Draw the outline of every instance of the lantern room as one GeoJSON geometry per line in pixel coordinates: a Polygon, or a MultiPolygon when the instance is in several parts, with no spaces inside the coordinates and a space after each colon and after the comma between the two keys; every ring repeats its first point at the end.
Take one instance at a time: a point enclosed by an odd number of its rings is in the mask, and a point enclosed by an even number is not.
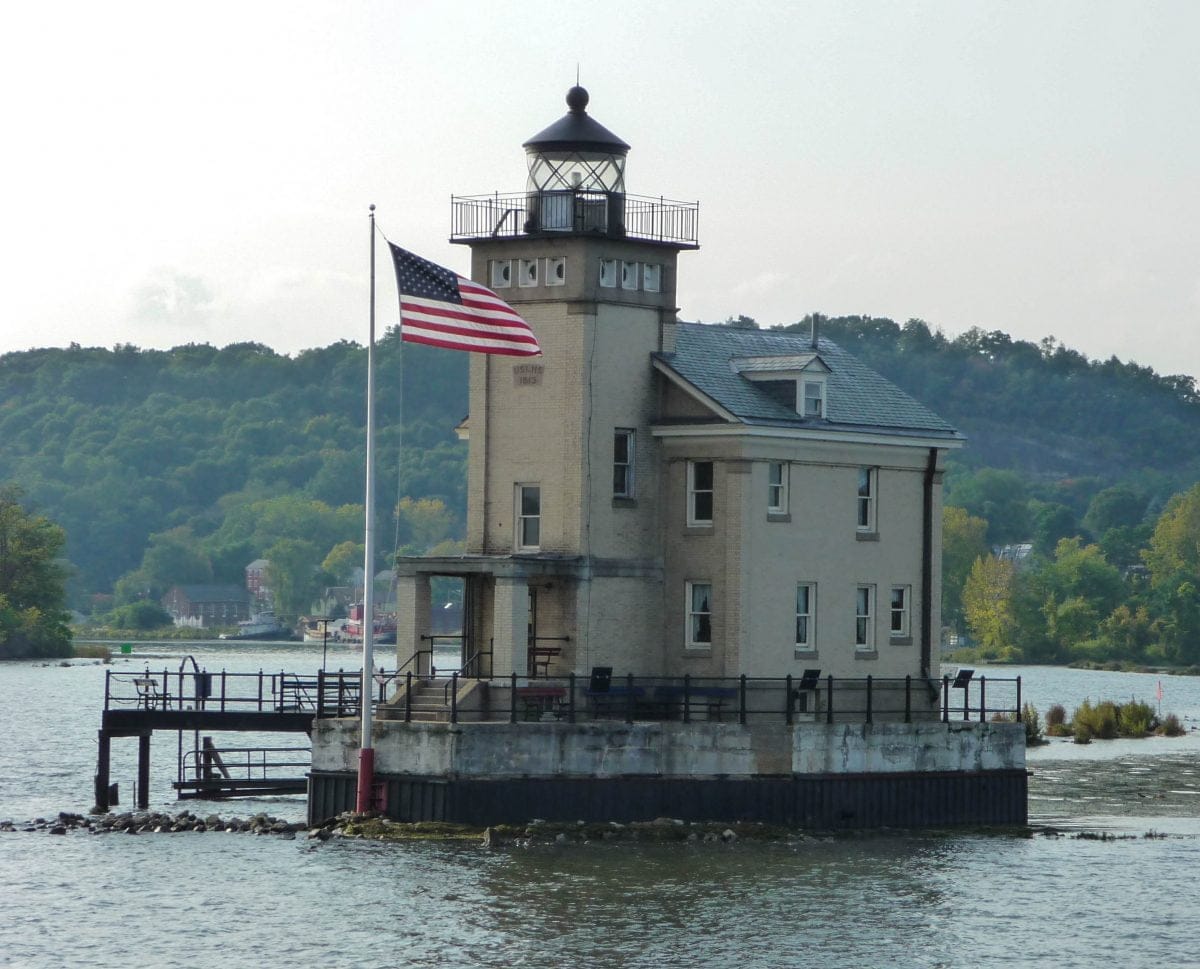
{"type": "Polygon", "coordinates": [[[570,89],[566,97],[569,113],[522,145],[527,153],[528,231],[556,231],[597,232],[620,236],[624,231],[624,172],[626,155],[630,146],[588,115],[586,110],[589,100],[588,91],[577,85],[570,89]]]}

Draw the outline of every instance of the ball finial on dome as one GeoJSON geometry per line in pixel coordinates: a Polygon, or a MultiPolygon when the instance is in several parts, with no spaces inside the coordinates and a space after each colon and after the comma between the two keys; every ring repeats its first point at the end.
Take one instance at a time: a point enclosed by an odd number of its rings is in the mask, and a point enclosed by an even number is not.
{"type": "Polygon", "coordinates": [[[589,95],[585,88],[579,85],[572,86],[566,96],[566,102],[571,111],[575,113],[582,113],[586,108],[589,102],[589,95]]]}

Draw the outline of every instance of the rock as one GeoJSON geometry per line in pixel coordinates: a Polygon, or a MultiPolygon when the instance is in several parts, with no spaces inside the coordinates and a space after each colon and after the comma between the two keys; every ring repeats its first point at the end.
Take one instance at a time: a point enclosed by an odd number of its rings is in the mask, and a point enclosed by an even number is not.
{"type": "Polygon", "coordinates": [[[60,824],[54,826],[49,829],[49,833],[53,835],[65,835],[67,831],[66,826],[60,824]]]}
{"type": "Polygon", "coordinates": [[[565,833],[560,832],[555,838],[555,843],[559,844],[563,844],[567,843],[568,839],[565,833]]]}
{"type": "Polygon", "coordinates": [[[721,835],[722,840],[727,843],[737,840],[738,836],[732,829],[726,828],[721,835]]]}

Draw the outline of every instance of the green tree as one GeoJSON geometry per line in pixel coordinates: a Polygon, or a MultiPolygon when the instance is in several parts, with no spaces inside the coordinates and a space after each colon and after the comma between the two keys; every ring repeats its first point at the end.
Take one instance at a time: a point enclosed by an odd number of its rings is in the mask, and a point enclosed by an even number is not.
{"type": "Polygon", "coordinates": [[[1024,480],[1015,472],[985,468],[972,475],[953,481],[949,500],[955,505],[966,509],[971,515],[985,519],[988,523],[988,541],[994,545],[1021,542],[1029,538],[1031,525],[1027,501],[1027,490],[1024,480]]]}
{"type": "Polygon", "coordinates": [[[1200,575],[1200,483],[1184,493],[1174,496],[1169,502],[1156,524],[1147,549],[1143,557],[1151,573],[1152,581],[1157,585],[1181,572],[1200,575]]]}
{"type": "Polygon", "coordinates": [[[42,516],[31,514],[21,504],[21,490],[12,485],[0,487],[0,657],[69,655],[71,651],[70,634],[66,624],[65,601],[65,571],[58,561],[67,539],[63,529],[42,516]]]}
{"type": "Polygon", "coordinates": [[[1084,518],[1084,524],[1095,537],[1099,538],[1112,528],[1137,526],[1142,520],[1146,511],[1147,501],[1146,497],[1127,485],[1119,484],[1100,491],[1092,498],[1084,518]]]}
{"type": "Polygon", "coordinates": [[[275,606],[281,616],[293,620],[307,612],[312,601],[319,592],[322,584],[319,566],[321,559],[318,546],[314,542],[297,539],[285,538],[276,542],[266,550],[265,556],[269,562],[266,579],[274,597],[275,606]]]}
{"type": "Polygon", "coordinates": [[[1013,636],[1014,629],[1012,603],[1015,569],[1011,562],[989,555],[975,560],[964,586],[962,598],[965,617],[971,631],[983,649],[995,658],[1007,659],[1015,656],[1013,636]]]}
{"type": "Polygon", "coordinates": [[[965,509],[948,505],[943,508],[942,535],[942,615],[944,623],[957,627],[963,619],[962,594],[965,583],[975,561],[989,553],[986,539],[987,521],[971,515],[965,509]]]}

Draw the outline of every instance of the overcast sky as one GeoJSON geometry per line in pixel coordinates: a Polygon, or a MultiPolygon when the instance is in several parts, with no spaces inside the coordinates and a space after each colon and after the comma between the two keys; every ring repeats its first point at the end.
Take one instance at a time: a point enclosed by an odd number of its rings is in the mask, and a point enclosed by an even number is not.
{"type": "MultiPolygon", "coordinates": [[[[5,130],[0,179],[4,281],[0,296],[0,352],[37,346],[261,342],[286,353],[347,338],[364,343],[367,331],[367,204],[377,203],[380,225],[394,241],[464,273],[469,252],[448,243],[450,195],[521,191],[526,177],[521,143],[566,112],[563,98],[579,64],[592,116],[631,144],[626,187],[634,194],[700,201],[700,251],[680,256],[680,316],[709,321],[741,313],[767,324],[793,322],[811,311],[922,318],[953,336],[974,325],[1035,341],[1050,334],[1095,358],[1114,354],[1167,372],[1200,375],[1200,66],[1200,4],[1185,2],[680,2],[291,2],[114,3],[25,3],[7,10],[0,52],[5,130]]],[[[381,274],[380,326],[396,319],[393,283],[381,274]]]]}

